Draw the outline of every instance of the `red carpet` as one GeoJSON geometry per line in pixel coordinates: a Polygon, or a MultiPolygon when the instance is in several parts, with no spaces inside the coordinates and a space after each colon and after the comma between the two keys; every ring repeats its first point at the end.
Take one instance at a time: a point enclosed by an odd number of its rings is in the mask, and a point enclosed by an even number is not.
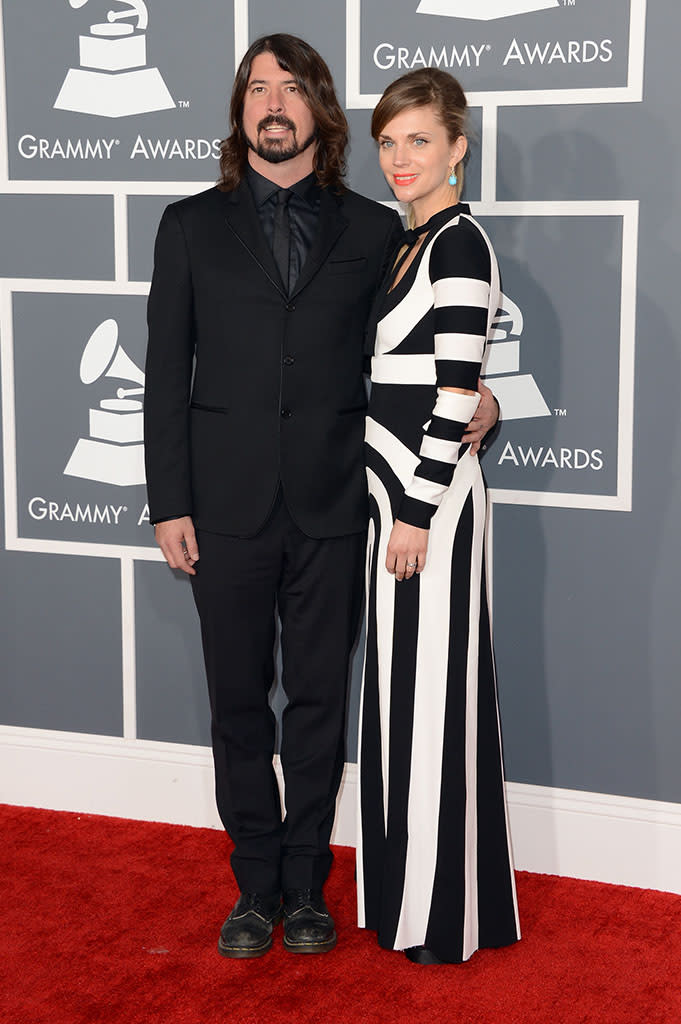
{"type": "Polygon", "coordinates": [[[216,954],[217,935],[236,893],[227,868],[228,842],[221,832],[0,806],[3,887],[0,974],[0,1019],[3,1024],[162,1024],[488,1024],[681,1024],[681,896],[522,873],[518,877],[523,941],[510,949],[477,953],[466,966],[421,967],[408,963],[403,955],[379,950],[372,935],[355,928],[352,851],[340,847],[326,894],[338,925],[339,941],[336,951],[322,956],[294,956],[282,950],[279,930],[273,950],[261,960],[229,961],[216,954]]]}

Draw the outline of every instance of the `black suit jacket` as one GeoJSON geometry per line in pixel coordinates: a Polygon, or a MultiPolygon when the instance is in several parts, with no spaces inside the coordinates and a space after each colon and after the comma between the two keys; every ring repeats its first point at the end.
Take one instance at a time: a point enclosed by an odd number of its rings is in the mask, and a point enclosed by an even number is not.
{"type": "Polygon", "coordinates": [[[337,536],[364,530],[368,516],[362,438],[366,400],[362,373],[364,333],[371,303],[402,228],[395,212],[349,191],[337,196],[327,189],[322,192],[318,234],[290,297],[284,291],[246,182],[229,194],[213,189],[168,206],[162,218],[156,242],[155,265],[148,307],[149,339],[146,364],[145,439],[148,490],[151,522],[190,513],[199,529],[241,536],[253,536],[267,519],[280,480],[287,504],[298,526],[311,537],[337,536]]]}

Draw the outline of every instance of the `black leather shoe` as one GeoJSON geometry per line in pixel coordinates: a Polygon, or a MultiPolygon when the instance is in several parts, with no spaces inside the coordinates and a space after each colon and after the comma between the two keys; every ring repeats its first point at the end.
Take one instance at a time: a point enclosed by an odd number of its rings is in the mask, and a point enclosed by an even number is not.
{"type": "Polygon", "coordinates": [[[272,946],[272,931],[281,919],[281,898],[279,894],[265,896],[255,893],[242,893],[222,928],[218,942],[218,951],[222,956],[230,958],[253,958],[263,956],[272,946]]]}
{"type": "Polygon", "coordinates": [[[404,950],[406,957],[410,962],[422,965],[440,965],[445,962],[441,960],[425,946],[410,947],[404,950]]]}
{"type": "Polygon", "coordinates": [[[288,951],[298,953],[319,953],[329,951],[335,947],[337,940],[334,923],[325,904],[321,890],[303,889],[285,890],[283,907],[284,925],[284,946],[288,951]]]}

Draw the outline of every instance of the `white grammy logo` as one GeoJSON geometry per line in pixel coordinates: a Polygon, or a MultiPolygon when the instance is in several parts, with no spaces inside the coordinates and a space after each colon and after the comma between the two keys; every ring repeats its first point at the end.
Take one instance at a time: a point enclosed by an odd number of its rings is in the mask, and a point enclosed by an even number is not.
{"type": "Polygon", "coordinates": [[[524,324],[522,312],[514,302],[502,293],[500,297],[500,305],[493,323],[493,327],[483,362],[482,378],[495,378],[488,382],[498,400],[504,420],[531,418],[552,415],[532,375],[520,373],[520,339],[524,324]]]}
{"type": "Polygon", "coordinates": [[[108,318],[97,327],[86,344],[80,363],[80,379],[85,384],[91,384],[103,376],[112,377],[137,383],[139,387],[117,389],[115,398],[101,400],[98,408],[91,408],[89,412],[90,438],[79,438],[63,474],[120,486],[145,484],[142,401],[127,396],[144,394],[145,375],[118,345],[118,326],[115,320],[108,318]]]}
{"type": "Polygon", "coordinates": [[[487,21],[509,16],[523,14],[560,6],[559,0],[421,0],[416,13],[445,16],[487,21]]]}
{"type": "MultiPolygon", "coordinates": [[[[69,70],[53,108],[114,118],[173,108],[175,104],[157,67],[147,67],[146,40],[145,31],[148,25],[148,12],[144,0],[114,0],[125,5],[128,10],[108,11],[106,23],[90,25],[90,34],[79,36],[80,68],[69,70]],[[122,19],[137,18],[137,25],[121,23],[122,19]]],[[[74,10],[83,7],[89,0],[68,0],[74,10]]]]}

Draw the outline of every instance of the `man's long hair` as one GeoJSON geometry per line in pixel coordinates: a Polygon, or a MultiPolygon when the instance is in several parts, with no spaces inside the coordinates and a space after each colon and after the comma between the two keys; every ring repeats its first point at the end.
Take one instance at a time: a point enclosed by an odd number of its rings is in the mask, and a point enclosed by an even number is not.
{"type": "Polygon", "coordinates": [[[248,160],[248,143],[243,128],[243,106],[254,58],[263,53],[271,53],[283,70],[290,72],[301,91],[314,119],[316,147],[313,166],[319,185],[340,191],[344,189],[343,179],[346,168],[345,154],[349,133],[347,120],[337,98],[331,74],[324,60],[310,45],[295,36],[280,33],[261,37],[250,46],[237,70],[230,103],[230,119],[231,133],[221,144],[219,190],[231,191],[239,185],[246,171],[248,160]]]}

